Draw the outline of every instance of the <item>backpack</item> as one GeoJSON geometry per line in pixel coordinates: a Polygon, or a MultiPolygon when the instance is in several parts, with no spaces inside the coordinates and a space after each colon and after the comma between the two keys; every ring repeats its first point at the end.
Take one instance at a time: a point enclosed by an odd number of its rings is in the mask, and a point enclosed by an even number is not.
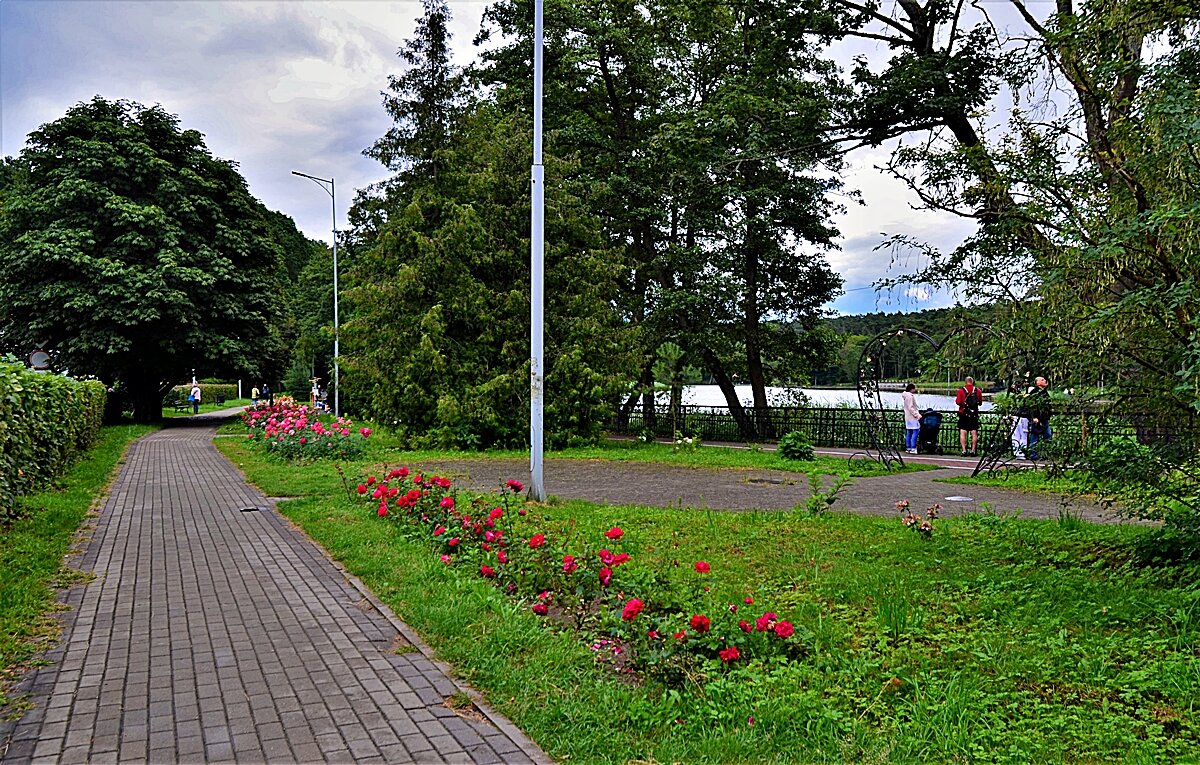
{"type": "Polygon", "coordinates": [[[959,389],[964,393],[964,402],[963,407],[964,413],[978,413],[979,401],[981,394],[980,389],[976,386],[972,391],[967,392],[965,387],[959,389]]]}

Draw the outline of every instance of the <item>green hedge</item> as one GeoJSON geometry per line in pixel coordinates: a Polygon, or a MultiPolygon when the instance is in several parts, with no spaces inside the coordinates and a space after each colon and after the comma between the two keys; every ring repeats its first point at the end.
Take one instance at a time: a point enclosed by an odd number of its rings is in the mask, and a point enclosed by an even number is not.
{"type": "MultiPolygon", "coordinates": [[[[238,398],[238,389],[236,384],[221,383],[217,384],[207,383],[199,383],[198,386],[201,390],[201,403],[214,403],[219,395],[229,402],[238,398]]],[[[170,406],[179,402],[186,402],[187,398],[190,393],[192,386],[189,384],[177,386],[170,391],[164,398],[164,406],[170,406]]]]}
{"type": "Polygon", "coordinates": [[[96,381],[79,381],[47,373],[35,373],[16,363],[0,363],[0,510],[11,510],[16,497],[43,486],[63,473],[95,443],[103,420],[106,397],[105,385],[96,381]]]}

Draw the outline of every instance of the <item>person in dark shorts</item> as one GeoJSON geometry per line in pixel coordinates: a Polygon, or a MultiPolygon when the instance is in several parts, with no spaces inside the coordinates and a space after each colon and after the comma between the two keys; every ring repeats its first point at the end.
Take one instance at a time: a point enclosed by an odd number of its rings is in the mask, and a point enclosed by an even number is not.
{"type": "Polygon", "coordinates": [[[956,395],[956,403],[958,407],[958,421],[960,433],[960,448],[963,456],[974,456],[976,452],[980,425],[979,408],[983,401],[982,390],[975,386],[974,378],[967,376],[964,386],[960,387],[956,395]],[[970,452],[967,447],[968,435],[970,433],[970,452]]]}
{"type": "Polygon", "coordinates": [[[1035,387],[1029,395],[1026,406],[1028,417],[1028,446],[1027,455],[1030,460],[1038,460],[1038,455],[1035,445],[1040,442],[1050,439],[1052,435],[1050,421],[1052,413],[1051,402],[1048,390],[1048,382],[1045,377],[1038,376],[1035,381],[1035,387]]]}

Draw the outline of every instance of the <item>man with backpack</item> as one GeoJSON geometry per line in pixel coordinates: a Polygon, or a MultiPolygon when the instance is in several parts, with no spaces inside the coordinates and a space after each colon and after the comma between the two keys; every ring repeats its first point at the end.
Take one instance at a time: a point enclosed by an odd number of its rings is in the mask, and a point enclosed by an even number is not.
{"type": "Polygon", "coordinates": [[[980,423],[979,408],[983,401],[982,390],[975,386],[974,378],[967,376],[964,386],[960,387],[956,395],[956,403],[958,407],[958,419],[960,435],[960,443],[962,456],[972,456],[976,455],[980,423]],[[967,447],[967,433],[971,434],[971,447],[969,453],[967,447]]]}

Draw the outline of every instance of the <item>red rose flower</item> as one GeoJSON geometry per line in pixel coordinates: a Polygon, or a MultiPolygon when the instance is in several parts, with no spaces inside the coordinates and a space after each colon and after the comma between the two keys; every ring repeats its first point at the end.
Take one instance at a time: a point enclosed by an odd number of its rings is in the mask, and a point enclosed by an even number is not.
{"type": "Polygon", "coordinates": [[[740,620],[738,624],[739,628],[744,632],[748,633],[753,630],[753,626],[744,620],[740,620]]]}
{"type": "Polygon", "coordinates": [[[612,570],[607,567],[602,567],[599,572],[599,580],[603,586],[607,586],[611,582],[612,576],[612,570]]]}
{"type": "Polygon", "coordinates": [[[706,632],[710,630],[711,626],[711,622],[708,617],[700,614],[696,614],[691,617],[690,626],[695,630],[699,632],[706,632]]]}
{"type": "Polygon", "coordinates": [[[631,621],[637,617],[642,612],[644,605],[642,601],[638,599],[631,599],[626,603],[622,613],[622,619],[625,621],[631,621]]]}
{"type": "Polygon", "coordinates": [[[598,556],[604,565],[612,565],[615,558],[614,554],[606,549],[599,550],[598,556]]]}
{"type": "Polygon", "coordinates": [[[398,477],[402,478],[407,477],[409,473],[409,469],[406,467],[401,467],[397,472],[398,477]]]}
{"type": "Polygon", "coordinates": [[[458,537],[448,539],[448,546],[454,547],[458,545],[460,541],[458,537]]]}
{"type": "Polygon", "coordinates": [[[694,564],[696,572],[703,573],[710,573],[710,564],[704,561],[698,561],[694,564]]]}
{"type": "Polygon", "coordinates": [[[521,482],[513,479],[511,479],[506,482],[506,487],[511,490],[515,493],[519,493],[523,490],[524,486],[521,482]]]}
{"type": "Polygon", "coordinates": [[[621,538],[624,534],[623,530],[619,527],[614,527],[608,531],[603,535],[612,540],[617,540],[621,538]]]}
{"type": "Polygon", "coordinates": [[[531,549],[536,549],[544,545],[546,540],[544,534],[539,533],[534,535],[529,539],[528,544],[531,549]]]}
{"type": "Polygon", "coordinates": [[[777,621],[773,628],[776,635],[781,638],[786,638],[792,636],[794,633],[794,627],[789,621],[777,621]]]}
{"type": "Polygon", "coordinates": [[[377,514],[380,517],[385,517],[388,513],[386,504],[381,504],[378,509],[377,514]]]}
{"type": "Polygon", "coordinates": [[[487,578],[494,578],[496,575],[496,571],[489,566],[485,565],[481,565],[480,570],[481,575],[487,578]]]}
{"type": "Polygon", "coordinates": [[[433,536],[439,536],[445,533],[448,530],[444,526],[438,525],[433,532],[433,536]]]}
{"type": "Polygon", "coordinates": [[[766,612],[756,620],[755,626],[756,631],[763,632],[769,630],[778,616],[773,612],[766,612]]]}
{"type": "Polygon", "coordinates": [[[374,475],[367,477],[366,484],[369,486],[373,485],[376,483],[377,479],[374,475]]]}
{"type": "Polygon", "coordinates": [[[626,553],[620,553],[612,557],[611,565],[615,567],[622,564],[630,560],[630,556],[626,553]]]}
{"type": "Polygon", "coordinates": [[[686,636],[686,630],[682,630],[674,634],[674,638],[677,640],[683,640],[686,636]]]}
{"type": "Polygon", "coordinates": [[[719,651],[719,656],[724,662],[728,663],[736,660],[740,658],[740,654],[739,649],[735,646],[731,646],[723,650],[719,651]]]}
{"type": "Polygon", "coordinates": [[[564,573],[570,574],[578,568],[578,564],[576,561],[574,556],[569,554],[563,556],[563,569],[564,573]]]}
{"type": "Polygon", "coordinates": [[[534,613],[540,616],[545,616],[548,612],[548,607],[545,603],[534,603],[531,609],[534,613]]]}
{"type": "Polygon", "coordinates": [[[449,510],[449,509],[453,509],[455,505],[455,501],[453,497],[447,496],[441,500],[440,504],[441,508],[449,510]]]}
{"type": "Polygon", "coordinates": [[[509,561],[506,553],[503,549],[497,552],[497,559],[500,564],[505,564],[509,561]]]}
{"type": "Polygon", "coordinates": [[[361,495],[366,494],[367,490],[366,484],[359,484],[357,487],[357,493],[361,495]]]}

